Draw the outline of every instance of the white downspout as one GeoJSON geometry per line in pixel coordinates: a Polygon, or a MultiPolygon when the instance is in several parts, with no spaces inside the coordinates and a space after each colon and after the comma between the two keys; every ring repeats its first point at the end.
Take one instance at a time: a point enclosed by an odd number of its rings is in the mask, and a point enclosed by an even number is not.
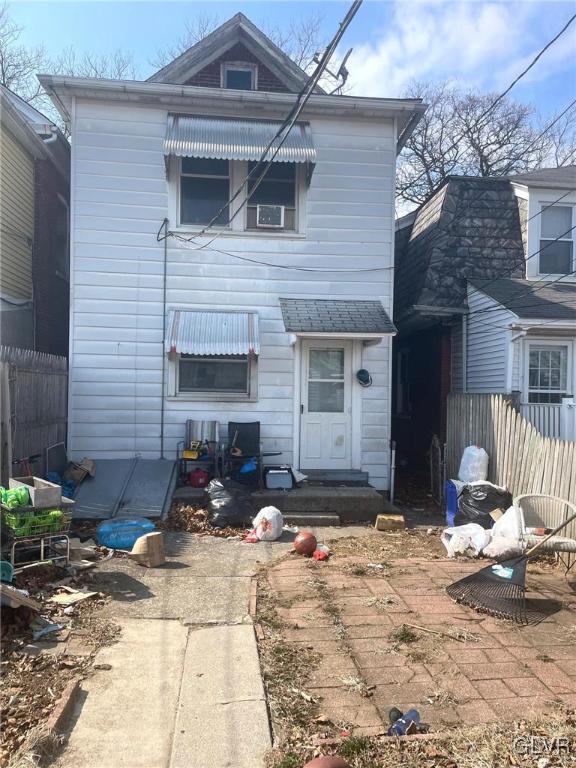
{"type": "Polygon", "coordinates": [[[512,388],[513,364],[514,358],[514,343],[519,339],[526,336],[527,330],[522,330],[515,334],[512,334],[512,329],[509,330],[511,334],[510,338],[507,369],[507,379],[506,386],[507,394],[512,394],[512,388]]]}

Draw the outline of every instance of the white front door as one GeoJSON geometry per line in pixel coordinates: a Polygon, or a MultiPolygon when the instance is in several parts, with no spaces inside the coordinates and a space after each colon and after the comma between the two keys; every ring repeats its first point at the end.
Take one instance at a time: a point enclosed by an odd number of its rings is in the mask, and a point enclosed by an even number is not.
{"type": "Polygon", "coordinates": [[[350,469],[352,465],[351,427],[352,407],[352,342],[343,340],[319,340],[303,340],[302,351],[301,419],[300,440],[300,469],[350,469]]]}

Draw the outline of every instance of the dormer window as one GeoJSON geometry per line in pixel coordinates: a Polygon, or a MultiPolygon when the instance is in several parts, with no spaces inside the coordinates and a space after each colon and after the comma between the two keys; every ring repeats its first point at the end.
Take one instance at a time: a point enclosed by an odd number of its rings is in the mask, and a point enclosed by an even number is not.
{"type": "Polygon", "coordinates": [[[242,90],[256,90],[257,86],[257,65],[244,63],[223,63],[221,66],[221,84],[223,88],[242,90]]]}

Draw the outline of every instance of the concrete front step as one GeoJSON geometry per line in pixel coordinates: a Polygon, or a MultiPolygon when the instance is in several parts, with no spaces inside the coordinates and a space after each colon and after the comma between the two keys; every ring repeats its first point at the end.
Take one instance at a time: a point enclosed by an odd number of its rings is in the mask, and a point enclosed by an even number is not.
{"type": "Polygon", "coordinates": [[[340,516],[328,513],[289,513],[283,513],[284,524],[288,525],[308,528],[317,527],[327,527],[325,526],[337,527],[341,525],[341,521],[340,516]]]}
{"type": "Polygon", "coordinates": [[[346,483],[351,482],[360,484],[363,483],[368,487],[369,475],[367,472],[363,472],[359,470],[303,470],[303,474],[307,476],[308,480],[312,485],[318,482],[323,483],[325,482],[332,483],[336,486],[342,483],[346,483]]]}
{"type": "Polygon", "coordinates": [[[312,515],[333,515],[339,517],[341,522],[373,521],[377,515],[386,512],[384,497],[373,488],[343,487],[323,487],[305,486],[286,492],[267,490],[254,492],[252,496],[254,505],[258,508],[269,505],[276,506],[287,518],[291,515],[307,516],[312,515]]]}
{"type": "MultiPolygon", "coordinates": [[[[294,525],[338,525],[342,523],[369,521],[373,522],[378,514],[397,511],[379,492],[370,487],[334,487],[305,485],[288,491],[270,490],[256,491],[252,493],[252,500],[256,511],[265,506],[275,506],[280,509],[287,521],[292,520],[294,525]],[[318,515],[321,522],[316,522],[312,518],[318,515]]],[[[174,492],[174,499],[182,500],[200,506],[206,504],[206,496],[203,490],[184,487],[174,492]]]]}

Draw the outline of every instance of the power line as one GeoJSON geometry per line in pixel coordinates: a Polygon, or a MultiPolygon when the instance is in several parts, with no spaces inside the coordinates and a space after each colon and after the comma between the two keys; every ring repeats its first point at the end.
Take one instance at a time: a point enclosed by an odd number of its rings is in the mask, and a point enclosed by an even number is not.
{"type": "MultiPolygon", "coordinates": [[[[569,18],[564,26],[539,52],[530,63],[514,80],[502,93],[497,96],[477,119],[475,124],[479,125],[481,121],[492,112],[497,105],[512,89],[532,68],[546,51],[567,31],[576,18],[576,13],[569,18]]],[[[454,140],[444,152],[446,154],[455,149],[461,140],[465,137],[466,133],[464,132],[454,140]]],[[[430,193],[429,198],[433,196],[441,186],[441,181],[437,188],[430,193]]],[[[547,130],[553,126],[548,126],[547,130]]]]}
{"type": "MultiPolygon", "coordinates": [[[[238,197],[246,187],[247,193],[242,202],[234,212],[232,216],[228,215],[226,225],[230,224],[245,206],[256,191],[281,148],[311,95],[316,87],[344,33],[353,19],[362,4],[363,0],[355,0],[340,24],[337,32],[327,46],[316,68],[298,95],[295,103],[277,131],[264,150],[260,158],[231,198],[225,203],[200,232],[186,239],[189,242],[195,242],[196,238],[206,233],[210,228],[238,197]],[[264,169],[249,191],[247,186],[278,139],[280,139],[264,169]]],[[[206,248],[227,230],[221,229],[208,242],[198,245],[197,251],[206,248]]],[[[173,236],[172,232],[166,230],[165,237],[173,236]]]]}

